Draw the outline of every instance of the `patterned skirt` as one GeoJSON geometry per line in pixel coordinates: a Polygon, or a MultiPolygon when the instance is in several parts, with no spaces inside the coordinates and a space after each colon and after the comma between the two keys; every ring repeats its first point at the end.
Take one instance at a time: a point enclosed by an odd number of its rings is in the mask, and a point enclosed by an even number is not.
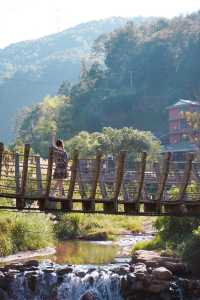
{"type": "Polygon", "coordinates": [[[54,171],[53,178],[54,179],[63,179],[67,178],[67,170],[66,168],[56,167],[54,171]]]}

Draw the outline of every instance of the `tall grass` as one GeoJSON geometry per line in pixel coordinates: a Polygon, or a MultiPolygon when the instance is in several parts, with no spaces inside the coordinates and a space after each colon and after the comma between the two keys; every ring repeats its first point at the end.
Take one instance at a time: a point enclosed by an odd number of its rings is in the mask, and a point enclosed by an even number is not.
{"type": "Polygon", "coordinates": [[[1,211],[0,216],[0,256],[12,254],[18,251],[33,250],[46,247],[53,244],[54,238],[53,225],[49,217],[43,214],[36,214],[30,213],[26,214],[16,213],[2,213],[1,211]]]}

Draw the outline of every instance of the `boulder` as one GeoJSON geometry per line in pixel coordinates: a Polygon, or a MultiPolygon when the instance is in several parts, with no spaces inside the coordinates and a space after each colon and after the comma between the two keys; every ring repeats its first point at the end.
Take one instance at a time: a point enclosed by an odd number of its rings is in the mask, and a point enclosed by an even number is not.
{"type": "Polygon", "coordinates": [[[158,267],[160,268],[156,268],[152,271],[152,275],[157,279],[161,280],[165,280],[167,281],[171,279],[173,275],[171,271],[164,267],[158,267]]]}

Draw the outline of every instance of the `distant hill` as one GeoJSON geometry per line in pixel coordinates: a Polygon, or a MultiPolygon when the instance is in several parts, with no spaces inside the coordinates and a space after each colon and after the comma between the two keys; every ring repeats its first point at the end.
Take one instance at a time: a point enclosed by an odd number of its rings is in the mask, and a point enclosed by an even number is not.
{"type": "MultiPolygon", "coordinates": [[[[80,64],[81,59],[88,56],[92,45],[95,39],[102,34],[110,32],[117,28],[126,24],[129,19],[118,17],[114,17],[108,19],[97,21],[93,21],[81,24],[75,27],[67,29],[62,32],[34,40],[17,43],[0,50],[0,140],[7,142],[11,140],[12,136],[12,130],[17,112],[21,110],[23,106],[29,106],[40,101],[42,97],[48,94],[54,95],[57,92],[60,85],[63,80],[68,80],[75,83],[79,78],[80,64]]],[[[143,20],[139,17],[134,20],[137,21],[143,20]]]]}

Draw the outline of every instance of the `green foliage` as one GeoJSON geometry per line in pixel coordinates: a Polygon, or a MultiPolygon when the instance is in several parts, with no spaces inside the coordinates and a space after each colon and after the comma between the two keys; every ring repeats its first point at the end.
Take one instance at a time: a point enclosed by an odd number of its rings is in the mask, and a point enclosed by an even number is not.
{"type": "Polygon", "coordinates": [[[64,214],[60,216],[59,221],[55,224],[55,228],[56,236],[61,240],[77,238],[92,239],[97,239],[95,238],[104,239],[113,239],[114,235],[122,233],[125,229],[133,232],[143,232],[143,218],[139,218],[127,217],[126,218],[118,216],[107,216],[93,215],[85,214],[87,215],[73,214],[64,214]]]}
{"type": "Polygon", "coordinates": [[[17,251],[34,250],[48,246],[52,244],[54,240],[54,236],[52,223],[48,217],[44,215],[32,214],[27,214],[1,213],[0,218],[0,230],[2,234],[0,236],[0,255],[3,256],[11,254],[17,252],[17,251]]]}
{"type": "MultiPolygon", "coordinates": [[[[167,112],[166,107],[176,102],[179,97],[198,99],[200,95],[200,62],[199,58],[200,44],[200,12],[183,17],[182,16],[168,20],[162,18],[141,23],[129,22],[126,26],[98,38],[94,45],[92,58],[84,59],[81,68],[80,81],[72,86],[66,81],[62,83],[59,90],[59,95],[66,95],[71,101],[65,101],[60,109],[55,109],[57,115],[56,124],[58,134],[64,139],[72,137],[81,131],[86,132],[101,132],[104,127],[110,127],[117,128],[130,127],[151,131],[158,136],[165,134],[167,129],[167,112]]],[[[35,135],[39,136],[41,148],[47,148],[46,142],[52,122],[53,113],[50,118],[46,117],[29,138],[34,139],[35,135]]],[[[33,125],[38,111],[34,109],[28,112],[33,125]]],[[[28,127],[25,121],[24,131],[28,131],[28,127]]],[[[39,144],[34,140],[37,150],[39,144]]]]}
{"type": "Polygon", "coordinates": [[[122,150],[127,151],[128,157],[133,159],[137,158],[137,155],[143,151],[147,151],[150,158],[155,158],[158,153],[160,149],[160,144],[158,140],[149,132],[140,131],[135,129],[126,127],[119,129],[114,129],[110,127],[106,128],[103,128],[102,132],[93,132],[95,133],[81,132],[72,138],[65,143],[67,149],[71,154],[75,149],[79,150],[81,156],[90,156],[95,155],[97,150],[102,151],[106,155],[111,154],[114,156],[122,150]]]}
{"type": "MultiPolygon", "coordinates": [[[[51,139],[51,135],[52,129],[57,129],[58,133],[62,127],[62,121],[67,125],[71,117],[69,112],[70,108],[70,98],[63,96],[56,96],[54,97],[45,97],[43,101],[37,105],[32,109],[28,110],[22,120],[18,122],[17,139],[17,144],[24,143],[31,143],[32,147],[36,153],[40,153],[44,157],[48,154],[48,149],[51,139]]],[[[65,131],[65,137],[68,133],[68,136],[70,131],[69,125],[65,131]]]]}
{"type": "Polygon", "coordinates": [[[183,255],[184,259],[188,261],[191,267],[194,272],[200,274],[200,267],[198,263],[197,262],[199,261],[200,257],[200,226],[198,226],[198,228],[194,230],[193,229],[193,233],[190,239],[185,244],[184,250],[183,251],[183,255]]]}

